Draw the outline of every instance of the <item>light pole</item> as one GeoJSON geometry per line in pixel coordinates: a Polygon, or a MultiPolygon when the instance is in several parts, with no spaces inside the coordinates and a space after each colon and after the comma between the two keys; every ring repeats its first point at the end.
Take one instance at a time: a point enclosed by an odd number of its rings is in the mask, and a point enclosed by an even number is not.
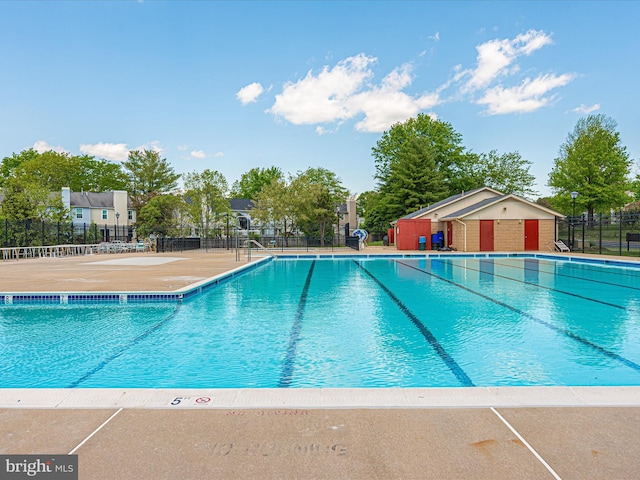
{"type": "Polygon", "coordinates": [[[578,195],[578,191],[573,191],[570,193],[573,203],[573,207],[572,220],[569,224],[573,226],[572,233],[571,248],[573,249],[574,247],[575,235],[575,227],[574,223],[576,214],[575,209],[576,199],[578,195]]]}
{"type": "Polygon", "coordinates": [[[116,219],[116,226],[115,239],[118,240],[118,229],[119,227],[118,222],[120,215],[119,211],[118,213],[117,211],[115,215],[116,219]]]}

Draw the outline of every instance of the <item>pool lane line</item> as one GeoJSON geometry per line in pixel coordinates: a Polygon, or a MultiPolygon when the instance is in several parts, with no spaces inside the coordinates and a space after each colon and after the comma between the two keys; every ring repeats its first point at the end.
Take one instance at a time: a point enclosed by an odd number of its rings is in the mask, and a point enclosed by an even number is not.
{"type": "Polygon", "coordinates": [[[362,264],[355,260],[353,260],[371,279],[375,281],[378,286],[387,294],[398,307],[418,329],[421,333],[462,385],[466,387],[471,387],[475,386],[471,379],[462,368],[445,349],[440,343],[429,329],[388,287],[373,274],[365,268],[362,264]]]}
{"type": "Polygon", "coordinates": [[[556,480],[562,480],[561,478],[555,471],[543,458],[524,438],[494,407],[490,407],[490,409],[501,421],[523,444],[549,472],[556,480]]]}
{"type": "Polygon", "coordinates": [[[286,388],[291,385],[295,361],[297,345],[298,344],[302,325],[302,320],[306,304],[311,281],[316,263],[314,259],[307,274],[306,280],[301,295],[290,334],[285,361],[278,386],[280,388],[286,388]]]}
{"type": "Polygon", "coordinates": [[[99,431],[108,423],[120,413],[125,407],[122,407],[113,414],[81,442],[66,455],[72,455],[99,431]]]}
{"type": "Polygon", "coordinates": [[[133,339],[127,344],[109,356],[99,364],[80,378],[69,385],[65,388],[74,388],[105,367],[109,363],[123,354],[127,350],[140,342],[146,338],[152,333],[156,331],[176,316],[180,308],[181,303],[178,302],[173,312],[161,321],[133,339]]]}
{"type": "Polygon", "coordinates": [[[623,285],[615,283],[599,280],[592,279],[576,276],[555,272],[551,271],[543,270],[533,268],[521,267],[514,265],[506,264],[502,263],[498,263],[491,259],[485,259],[479,258],[479,263],[491,261],[494,265],[521,270],[543,273],[548,275],[552,275],[561,277],[565,277],[570,279],[589,282],[612,286],[620,288],[624,288],[633,290],[640,291],[640,287],[635,287],[627,285],[623,285]]]}
{"type": "Polygon", "coordinates": [[[531,282],[521,280],[506,276],[488,272],[482,270],[456,264],[452,262],[446,262],[440,259],[430,259],[434,262],[448,263],[450,266],[478,272],[482,274],[490,275],[494,277],[500,278],[527,285],[574,297],[584,300],[627,311],[635,311],[638,309],[630,308],[600,300],[570,292],[565,291],[531,282]]]}
{"type": "Polygon", "coordinates": [[[595,350],[599,353],[612,359],[616,360],[633,369],[640,372],[640,365],[584,338],[565,329],[559,327],[515,307],[476,291],[466,286],[435,274],[400,261],[394,261],[397,263],[404,266],[418,271],[443,281],[468,292],[501,306],[548,328],[595,350]]]}

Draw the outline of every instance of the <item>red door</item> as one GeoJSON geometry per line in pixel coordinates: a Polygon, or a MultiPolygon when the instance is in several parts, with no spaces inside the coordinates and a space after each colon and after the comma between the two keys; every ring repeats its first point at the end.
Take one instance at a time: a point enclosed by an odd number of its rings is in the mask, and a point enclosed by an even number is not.
{"type": "Polygon", "coordinates": [[[453,245],[453,233],[452,222],[447,222],[447,242],[445,246],[448,246],[446,247],[453,245]]]}
{"type": "Polygon", "coordinates": [[[536,220],[525,220],[524,237],[524,251],[539,251],[539,226],[537,218],[536,220]]]}
{"type": "Polygon", "coordinates": [[[480,251],[494,251],[494,220],[480,220],[480,251]]]}

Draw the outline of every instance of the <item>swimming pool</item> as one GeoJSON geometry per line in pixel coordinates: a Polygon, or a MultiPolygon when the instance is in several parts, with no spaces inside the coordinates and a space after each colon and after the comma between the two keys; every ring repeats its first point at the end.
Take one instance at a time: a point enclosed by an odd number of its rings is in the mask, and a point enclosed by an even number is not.
{"type": "Polygon", "coordinates": [[[181,302],[173,300],[128,304],[6,305],[0,309],[0,375],[3,387],[239,388],[298,387],[429,387],[556,385],[640,385],[640,268],[611,267],[600,263],[558,261],[540,256],[442,256],[438,258],[322,259],[273,260],[181,302]]]}

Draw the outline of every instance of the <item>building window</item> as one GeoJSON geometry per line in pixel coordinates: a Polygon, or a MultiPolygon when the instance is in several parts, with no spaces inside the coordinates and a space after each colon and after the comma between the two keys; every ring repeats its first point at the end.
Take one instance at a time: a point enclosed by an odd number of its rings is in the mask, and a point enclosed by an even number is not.
{"type": "Polygon", "coordinates": [[[133,220],[133,210],[128,210],[128,220],[133,220]]]}
{"type": "Polygon", "coordinates": [[[82,208],[76,208],[75,211],[76,215],[75,215],[77,219],[82,219],[83,217],[83,212],[82,208]]]}
{"type": "Polygon", "coordinates": [[[107,210],[102,210],[102,218],[103,220],[107,220],[108,216],[107,218],[107,210]]]}

